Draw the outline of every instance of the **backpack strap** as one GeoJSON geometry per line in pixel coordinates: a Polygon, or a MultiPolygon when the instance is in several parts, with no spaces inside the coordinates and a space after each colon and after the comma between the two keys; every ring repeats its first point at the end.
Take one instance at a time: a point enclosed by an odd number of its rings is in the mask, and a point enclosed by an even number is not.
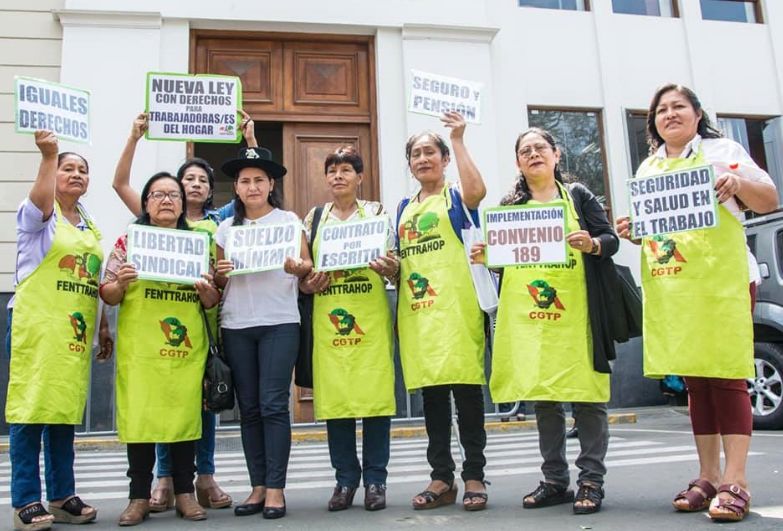
{"type": "Polygon", "coordinates": [[[404,197],[400,202],[397,207],[395,233],[395,239],[397,251],[399,251],[400,246],[399,235],[399,228],[402,214],[404,210],[410,201],[410,197],[404,197]]]}
{"type": "Polygon", "coordinates": [[[312,255],[314,241],[317,234],[318,229],[321,219],[324,208],[323,206],[319,206],[315,208],[311,228],[309,242],[308,241],[310,253],[312,255]]]}

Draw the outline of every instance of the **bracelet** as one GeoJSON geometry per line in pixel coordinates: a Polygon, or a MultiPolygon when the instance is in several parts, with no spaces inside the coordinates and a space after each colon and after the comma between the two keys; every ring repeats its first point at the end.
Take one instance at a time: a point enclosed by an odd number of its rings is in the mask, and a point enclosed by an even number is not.
{"type": "Polygon", "coordinates": [[[589,254],[594,255],[600,255],[601,245],[600,247],[600,242],[601,241],[596,238],[591,238],[592,246],[591,250],[590,250],[589,254]]]}

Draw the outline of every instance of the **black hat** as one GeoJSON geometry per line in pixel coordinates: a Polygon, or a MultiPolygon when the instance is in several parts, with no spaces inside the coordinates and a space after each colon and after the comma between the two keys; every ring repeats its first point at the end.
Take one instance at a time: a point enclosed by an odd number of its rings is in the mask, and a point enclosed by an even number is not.
{"type": "Polygon", "coordinates": [[[281,179],[287,172],[286,168],[272,160],[272,155],[269,149],[258,147],[247,147],[239,150],[237,158],[224,162],[221,168],[226,175],[236,178],[241,169],[250,167],[259,168],[263,170],[271,177],[275,179],[281,179]]]}

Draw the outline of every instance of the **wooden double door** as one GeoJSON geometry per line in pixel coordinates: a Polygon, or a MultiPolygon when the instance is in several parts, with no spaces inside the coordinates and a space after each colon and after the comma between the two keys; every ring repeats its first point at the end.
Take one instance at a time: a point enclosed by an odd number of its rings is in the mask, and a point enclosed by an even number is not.
{"type": "Polygon", "coordinates": [[[379,196],[375,117],[375,91],[372,38],[362,36],[332,36],[292,34],[264,34],[237,32],[195,31],[192,36],[191,70],[195,73],[206,73],[237,76],[242,82],[244,108],[260,126],[266,123],[281,124],[281,139],[258,139],[262,146],[271,145],[275,156],[287,167],[288,173],[283,182],[285,207],[303,217],[312,207],[330,200],[325,182],[323,164],[327,155],[342,145],[353,145],[364,159],[365,177],[358,197],[377,200],[379,196]]]}
{"type": "MultiPolygon", "coordinates": [[[[255,121],[259,145],[270,148],[276,160],[281,161],[289,172],[283,180],[284,206],[303,218],[312,207],[330,200],[324,173],[324,159],[340,145],[353,145],[362,157],[365,165],[364,179],[359,192],[359,198],[379,200],[379,192],[375,110],[374,50],[372,37],[233,32],[194,31],[191,36],[191,72],[238,76],[242,83],[244,109],[255,121]]],[[[295,422],[313,421],[312,395],[310,390],[293,387],[292,406],[295,422]]],[[[200,144],[190,152],[216,162],[230,158],[236,153],[236,145],[200,144]]],[[[226,176],[218,177],[216,199],[218,203],[230,197],[231,185],[226,176]]]]}

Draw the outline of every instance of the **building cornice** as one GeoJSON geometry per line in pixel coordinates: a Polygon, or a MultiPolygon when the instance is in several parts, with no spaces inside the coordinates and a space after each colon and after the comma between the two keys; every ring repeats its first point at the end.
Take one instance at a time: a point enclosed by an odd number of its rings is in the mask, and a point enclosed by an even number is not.
{"type": "Polygon", "coordinates": [[[162,15],[158,12],[136,12],[114,11],[72,10],[53,10],[53,16],[65,27],[90,27],[136,29],[160,29],[162,24],[162,15]]]}

